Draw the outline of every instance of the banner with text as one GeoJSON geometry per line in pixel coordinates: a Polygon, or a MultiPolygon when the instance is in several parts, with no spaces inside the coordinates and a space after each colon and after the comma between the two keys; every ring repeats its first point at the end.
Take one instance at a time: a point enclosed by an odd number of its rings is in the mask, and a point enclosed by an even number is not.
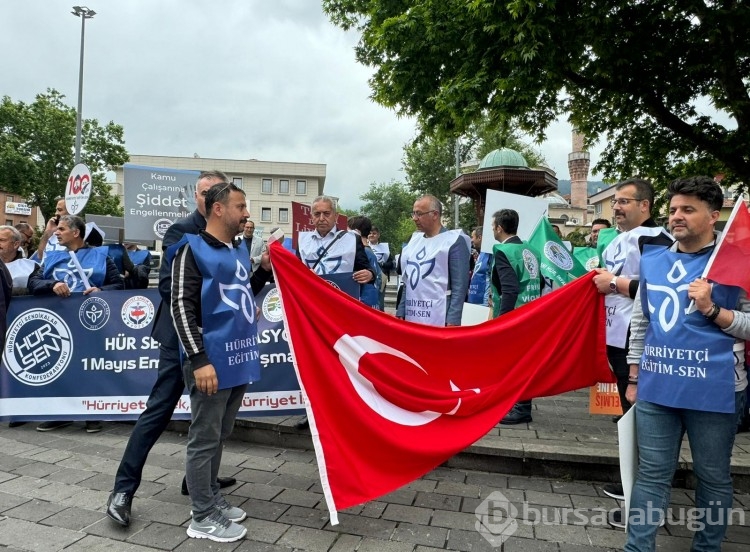
{"type": "Polygon", "coordinates": [[[162,240],[168,227],[181,218],[189,216],[196,208],[195,196],[198,171],[140,166],[126,163],[124,167],[124,216],[125,238],[129,240],[162,240]]]}
{"type": "MultiPolygon", "coordinates": [[[[150,337],[151,327],[160,300],[157,289],[150,290],[101,292],[87,296],[76,294],[68,298],[50,297],[17,297],[11,302],[8,313],[8,329],[0,374],[0,420],[135,420],[145,408],[146,402],[157,375],[159,344],[150,337]]],[[[255,297],[262,314],[259,318],[259,344],[262,373],[261,380],[249,386],[240,411],[239,417],[303,414],[301,397],[282,320],[276,286],[268,285],[255,297]]],[[[174,419],[190,419],[190,398],[185,393],[175,409],[174,419]]]]}

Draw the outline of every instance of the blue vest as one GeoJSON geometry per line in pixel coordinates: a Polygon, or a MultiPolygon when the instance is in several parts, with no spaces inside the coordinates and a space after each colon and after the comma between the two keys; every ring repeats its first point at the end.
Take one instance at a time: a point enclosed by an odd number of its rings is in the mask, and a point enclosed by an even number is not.
{"type": "Polygon", "coordinates": [[[136,250],[134,251],[129,251],[128,254],[130,258],[134,265],[138,265],[141,264],[150,267],[151,265],[150,252],[147,250],[136,250]]]}
{"type": "MultiPolygon", "coordinates": [[[[58,251],[45,252],[43,267],[44,265],[43,275],[45,279],[57,280],[66,283],[72,292],[82,292],[86,289],[83,281],[68,251],[58,251]]],[[[79,249],[75,254],[88,279],[91,286],[101,288],[106,278],[106,253],[99,248],[92,248],[88,247],[79,249]]]]}
{"type": "MultiPolygon", "coordinates": [[[[689,283],[701,277],[712,249],[693,254],[672,252],[663,246],[645,246],[641,261],[641,280],[640,285],[643,313],[650,322],[646,334],[639,372],[638,399],[670,407],[732,414],[735,410],[735,379],[733,346],[735,338],[725,333],[714,323],[697,311],[685,314],[690,301],[687,292],[689,283]]],[[[735,309],[739,295],[739,288],[714,284],[711,297],[717,305],[727,309],[735,309]]]]}
{"type": "Polygon", "coordinates": [[[490,268],[492,258],[491,254],[484,252],[480,252],[475,264],[469,285],[467,302],[479,305],[487,305],[490,268]]]}
{"type": "Polygon", "coordinates": [[[108,255],[114,262],[120,274],[124,274],[123,258],[125,249],[123,245],[119,244],[109,244],[111,245],[101,246],[106,250],[108,255]]]}
{"type": "Polygon", "coordinates": [[[373,281],[373,283],[361,284],[360,287],[360,301],[371,307],[375,308],[379,308],[379,289],[380,289],[382,273],[375,254],[369,246],[365,246],[365,252],[371,267],[377,276],[373,281]]]}
{"type": "Polygon", "coordinates": [[[242,240],[237,248],[216,248],[209,245],[199,235],[185,234],[182,241],[188,241],[192,250],[194,259],[203,278],[201,297],[203,340],[205,351],[217,374],[219,390],[246,384],[260,379],[260,366],[257,336],[256,304],[250,282],[252,273],[248,249],[242,240]]]}

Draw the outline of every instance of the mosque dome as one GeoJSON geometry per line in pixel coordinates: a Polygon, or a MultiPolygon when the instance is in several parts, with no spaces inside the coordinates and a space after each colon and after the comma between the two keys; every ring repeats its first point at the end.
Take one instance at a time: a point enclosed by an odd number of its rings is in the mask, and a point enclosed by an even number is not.
{"type": "Polygon", "coordinates": [[[563,205],[568,206],[567,200],[561,195],[557,192],[550,192],[540,197],[540,198],[545,200],[551,205],[563,205]]]}
{"type": "Polygon", "coordinates": [[[508,148],[502,148],[494,150],[485,156],[480,163],[478,171],[503,167],[529,168],[527,162],[521,153],[508,148]]]}

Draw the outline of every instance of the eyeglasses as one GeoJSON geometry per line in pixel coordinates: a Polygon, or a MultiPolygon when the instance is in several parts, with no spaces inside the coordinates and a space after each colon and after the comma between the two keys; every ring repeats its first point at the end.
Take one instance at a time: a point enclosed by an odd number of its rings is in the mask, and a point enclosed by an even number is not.
{"type": "Polygon", "coordinates": [[[312,213],[312,217],[315,218],[319,218],[323,217],[327,218],[331,216],[333,213],[332,211],[324,211],[320,212],[316,211],[312,213]]]}
{"type": "Polygon", "coordinates": [[[629,202],[633,201],[638,202],[643,200],[639,198],[612,198],[610,201],[611,206],[619,205],[620,206],[624,206],[628,204],[629,202]]]}
{"type": "Polygon", "coordinates": [[[421,218],[421,217],[430,213],[437,212],[436,210],[431,210],[424,212],[414,211],[411,213],[411,217],[416,219],[421,218]]]}

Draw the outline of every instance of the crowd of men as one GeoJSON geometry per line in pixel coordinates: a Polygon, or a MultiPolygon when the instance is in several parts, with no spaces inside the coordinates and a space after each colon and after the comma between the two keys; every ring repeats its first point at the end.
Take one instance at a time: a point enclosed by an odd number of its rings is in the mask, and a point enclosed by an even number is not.
{"type": "MultiPolygon", "coordinates": [[[[636,409],[639,466],[630,509],[626,550],[654,550],[657,529],[663,521],[683,435],[688,434],[697,479],[696,502],[706,524],[694,535],[695,550],[719,550],[732,504],[732,484],[729,467],[737,420],[746,403],[745,341],[750,337],[750,304],[744,290],[707,281],[701,277],[718,238],[715,229],[723,202],[723,191],[710,177],[678,178],[668,187],[669,213],[668,231],[653,220],[654,190],[649,182],[638,177],[617,183],[612,201],[615,226],[603,219],[593,221],[589,246],[597,251],[601,265],[590,279],[605,299],[607,355],[615,376],[623,410],[636,409]],[[663,351],[674,351],[693,360],[691,366],[672,367],[663,351]]],[[[143,412],[134,427],[120,463],[107,505],[107,516],[122,526],[130,525],[132,504],[149,452],[166,427],[185,386],[191,396],[191,417],[183,493],[190,495],[192,508],[188,536],[229,543],[245,537],[245,512],[229,503],[220,490],[237,482],[219,475],[223,444],[231,432],[246,386],[259,378],[255,294],[273,277],[267,247],[255,234],[244,192],[219,171],[201,172],[195,190],[196,211],[168,228],[163,243],[165,256],[159,275],[160,304],[151,335],[160,345],[157,378],[143,412]],[[224,309],[219,284],[252,291],[233,305],[249,303],[249,309],[224,309]],[[232,367],[222,344],[228,337],[244,346],[241,365],[232,367]]],[[[317,275],[348,274],[359,287],[358,298],[371,308],[383,310],[384,283],[394,268],[402,281],[395,316],[411,322],[439,326],[460,325],[465,301],[486,306],[495,319],[540,298],[545,288],[540,252],[518,237],[519,212],[503,208],[492,214],[493,253],[480,253],[483,229],[479,225],[470,236],[442,225],[442,205],[436,197],[426,194],[415,201],[411,215],[416,230],[395,263],[388,244],[380,243],[380,231],[364,216],[350,217],[347,230],[336,228],[337,212],[334,199],[320,195],[311,205],[312,231],[299,233],[297,256],[317,275]]],[[[105,250],[81,218],[67,214],[63,199],[45,229],[37,252],[27,251],[34,232],[28,225],[0,226],[0,299],[6,307],[13,293],[66,296],[126,288],[126,281],[148,259],[132,246],[105,250]]],[[[532,422],[532,397],[523,397],[499,423],[512,424],[532,422]]],[[[609,485],[603,490],[612,497],[623,499],[622,485],[609,485]]],[[[55,421],[40,424],[39,431],[51,430],[71,422],[55,421]]],[[[97,422],[87,422],[88,432],[102,429],[97,422]]],[[[625,526],[621,517],[612,523],[625,526]]]]}

